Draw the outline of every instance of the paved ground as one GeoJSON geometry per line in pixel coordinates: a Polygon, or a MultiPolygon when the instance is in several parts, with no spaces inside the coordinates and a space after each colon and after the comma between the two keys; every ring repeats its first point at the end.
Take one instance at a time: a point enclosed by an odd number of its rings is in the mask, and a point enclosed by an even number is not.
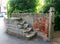
{"type": "Polygon", "coordinates": [[[54,38],[60,38],[60,31],[55,31],[54,34],[54,38]]]}
{"type": "Polygon", "coordinates": [[[59,43],[60,44],[60,31],[55,31],[54,33],[54,37],[53,41],[58,42],[55,44],[59,43]]]}
{"type": "Polygon", "coordinates": [[[8,35],[6,32],[6,28],[5,24],[3,20],[5,19],[1,18],[0,19],[0,44],[52,44],[48,41],[42,41],[44,40],[40,37],[30,40],[28,40],[20,38],[21,39],[8,35]]]}

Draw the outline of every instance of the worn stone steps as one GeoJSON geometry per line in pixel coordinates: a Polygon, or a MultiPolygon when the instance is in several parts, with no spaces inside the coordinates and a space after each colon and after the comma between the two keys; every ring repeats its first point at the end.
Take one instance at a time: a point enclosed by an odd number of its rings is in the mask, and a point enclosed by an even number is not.
{"type": "Polygon", "coordinates": [[[7,32],[13,35],[16,35],[16,36],[19,35],[19,36],[22,36],[27,38],[31,38],[34,37],[36,35],[36,32],[33,30],[32,26],[26,22],[25,20],[23,20],[22,18],[21,19],[17,19],[15,18],[15,19],[8,19],[7,21],[8,21],[8,23],[6,23],[6,26],[7,26],[7,32]],[[10,22],[10,23],[9,22],[10,22]]]}

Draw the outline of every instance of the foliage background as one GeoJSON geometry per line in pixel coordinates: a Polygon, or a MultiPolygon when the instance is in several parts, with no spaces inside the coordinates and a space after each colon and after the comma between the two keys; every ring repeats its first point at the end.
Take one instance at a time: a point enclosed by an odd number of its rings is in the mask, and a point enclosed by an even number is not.
{"type": "Polygon", "coordinates": [[[54,29],[56,30],[60,30],[60,25],[59,27],[60,23],[60,0],[9,0],[8,3],[8,13],[7,11],[9,17],[12,13],[44,13],[48,12],[49,9],[52,5],[55,9],[55,25],[54,29]]]}

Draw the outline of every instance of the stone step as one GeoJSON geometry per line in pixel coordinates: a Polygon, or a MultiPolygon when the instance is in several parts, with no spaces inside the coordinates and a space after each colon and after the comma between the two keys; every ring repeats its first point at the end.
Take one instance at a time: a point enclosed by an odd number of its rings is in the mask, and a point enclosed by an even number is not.
{"type": "Polygon", "coordinates": [[[24,29],[28,28],[29,24],[27,23],[25,24],[24,24],[23,28],[24,26],[24,29]]]}
{"type": "Polygon", "coordinates": [[[10,20],[6,22],[9,22],[7,24],[7,28],[8,32],[7,30],[8,34],[10,32],[12,35],[14,32],[17,36],[19,33],[19,36],[24,36],[22,37],[30,38],[36,35],[36,32],[34,32],[32,26],[25,21],[21,18],[22,19],[8,19],[10,20]],[[11,32],[12,32],[13,33],[11,33],[11,32]]]}
{"type": "Polygon", "coordinates": [[[23,20],[24,19],[21,18],[17,19],[18,22],[23,21],[23,20]]]}
{"type": "Polygon", "coordinates": [[[34,32],[28,33],[25,34],[26,38],[30,38],[35,36],[36,34],[36,32],[32,31],[34,32]]]}
{"type": "Polygon", "coordinates": [[[28,28],[24,30],[24,33],[29,33],[34,29],[30,28],[28,28]]]}

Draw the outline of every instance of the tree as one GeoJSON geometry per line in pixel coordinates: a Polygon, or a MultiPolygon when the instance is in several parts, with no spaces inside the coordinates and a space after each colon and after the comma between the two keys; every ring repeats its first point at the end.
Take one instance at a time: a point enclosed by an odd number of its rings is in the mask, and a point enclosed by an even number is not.
{"type": "Polygon", "coordinates": [[[60,15],[60,0],[56,0],[54,1],[54,5],[56,12],[58,12],[60,15]]]}
{"type": "Polygon", "coordinates": [[[10,14],[11,16],[11,13],[14,13],[12,12],[17,13],[38,13],[43,12],[43,8],[45,0],[41,1],[43,0],[9,0],[8,3],[8,16],[10,14]]]}
{"type": "Polygon", "coordinates": [[[25,13],[30,12],[28,13],[32,12],[31,13],[37,12],[35,11],[36,9],[36,0],[31,0],[33,1],[29,0],[9,0],[8,3],[8,14],[10,14],[14,12],[15,13],[25,13]]]}
{"type": "Polygon", "coordinates": [[[54,29],[56,30],[60,30],[60,25],[59,27],[60,23],[60,0],[46,0],[46,3],[44,7],[44,13],[48,12],[49,9],[52,5],[55,9],[55,24],[54,29]]]}

